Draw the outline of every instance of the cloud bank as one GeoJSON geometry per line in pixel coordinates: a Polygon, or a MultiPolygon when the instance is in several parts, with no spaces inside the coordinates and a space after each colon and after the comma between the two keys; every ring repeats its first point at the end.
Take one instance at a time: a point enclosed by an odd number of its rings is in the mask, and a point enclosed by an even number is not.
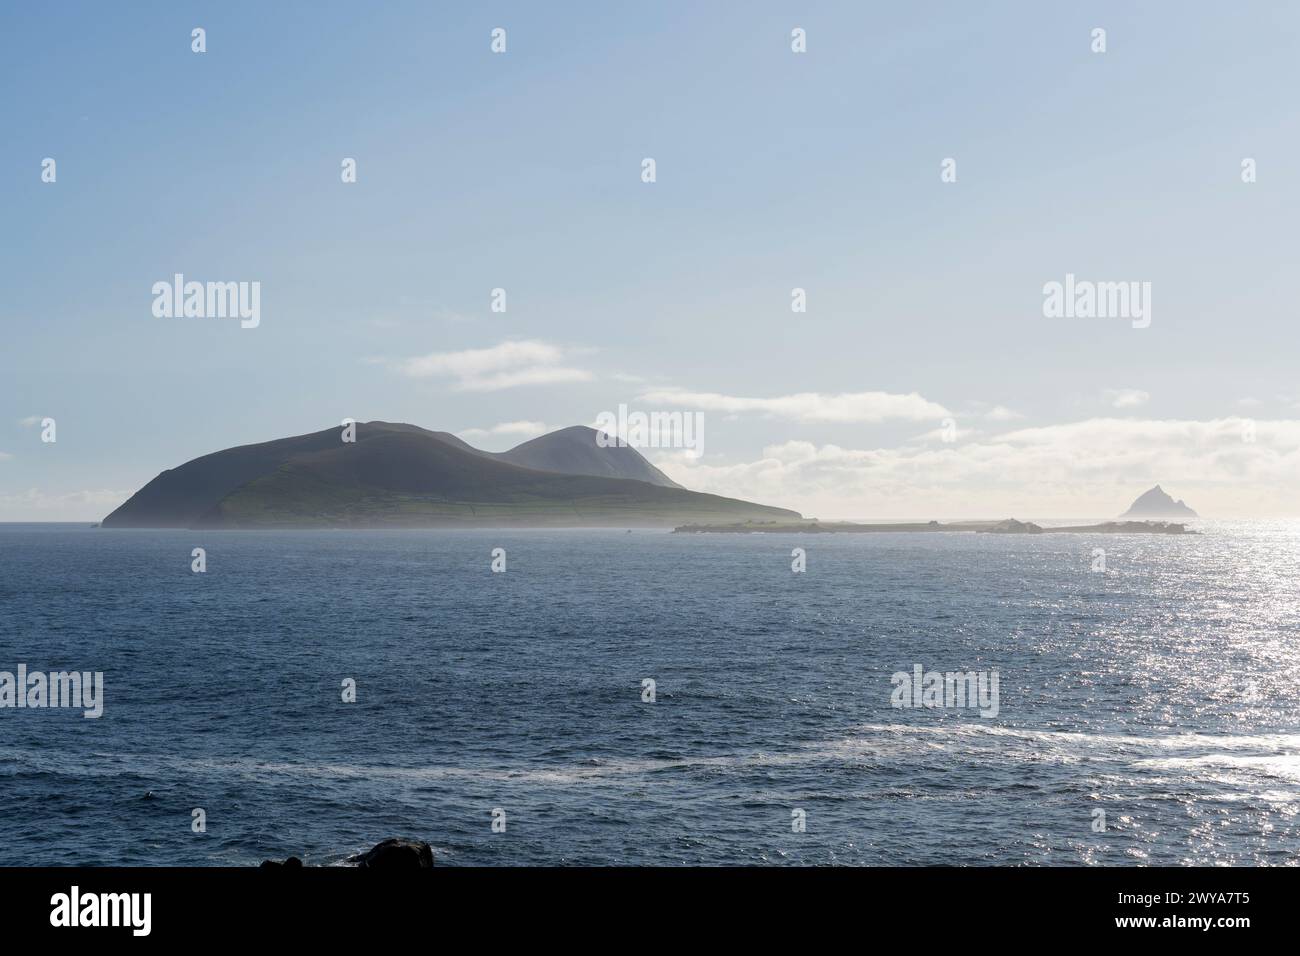
{"type": "Polygon", "coordinates": [[[1204,421],[1098,418],[1073,423],[1021,429],[944,444],[928,436],[896,448],[854,449],[795,440],[767,446],[756,461],[724,463],[672,454],[656,455],[656,465],[687,487],[791,507],[817,517],[1106,517],[1120,514],[1137,495],[1158,482],[1209,518],[1266,513],[1300,516],[1300,421],[1229,417],[1204,421]]]}

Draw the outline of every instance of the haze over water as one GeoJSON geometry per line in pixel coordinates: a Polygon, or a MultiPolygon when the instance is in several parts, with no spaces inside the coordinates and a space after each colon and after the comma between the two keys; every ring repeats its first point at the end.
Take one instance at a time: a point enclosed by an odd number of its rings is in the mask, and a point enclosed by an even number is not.
{"type": "Polygon", "coordinates": [[[1300,851],[1300,730],[1292,703],[1300,678],[1300,524],[1196,522],[1200,536],[900,534],[688,536],[646,531],[286,532],[116,532],[75,525],[0,525],[0,670],[103,670],[104,717],[86,721],[76,709],[0,711],[0,839],[6,864],[249,864],[293,854],[326,865],[391,835],[430,841],[441,865],[593,863],[1294,864],[1300,851]],[[1000,713],[890,707],[891,673],[933,669],[999,671],[1000,713]],[[807,548],[808,572],[791,573],[791,547],[807,548]],[[192,574],[189,553],[205,546],[209,571],[192,574]],[[493,547],[507,549],[507,573],[488,570],[493,547]],[[1107,573],[1089,572],[1095,547],[1107,549],[1107,573]],[[191,810],[206,810],[208,833],[191,833],[191,810]],[[807,832],[791,833],[791,809],[806,810],[807,832]],[[340,682],[356,679],[357,702],[341,702],[340,682]],[[491,832],[492,809],[506,810],[507,832],[491,832]],[[656,680],[657,702],[642,702],[642,679],[656,680]],[[1093,833],[1094,809],[1106,812],[1106,832],[1093,833]]]}

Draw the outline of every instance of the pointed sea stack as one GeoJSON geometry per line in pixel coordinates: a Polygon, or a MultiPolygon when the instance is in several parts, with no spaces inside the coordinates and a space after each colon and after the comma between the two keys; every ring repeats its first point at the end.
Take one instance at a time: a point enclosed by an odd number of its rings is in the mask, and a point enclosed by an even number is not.
{"type": "Polygon", "coordinates": [[[1156,485],[1136,499],[1126,512],[1119,517],[1124,518],[1168,518],[1175,517],[1192,518],[1199,516],[1181,500],[1176,501],[1163,490],[1160,485],[1156,485]]]}

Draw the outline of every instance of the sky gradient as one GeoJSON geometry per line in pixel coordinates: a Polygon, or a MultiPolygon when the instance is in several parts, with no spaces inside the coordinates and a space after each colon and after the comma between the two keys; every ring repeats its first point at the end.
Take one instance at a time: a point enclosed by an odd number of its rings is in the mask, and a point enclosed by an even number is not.
{"type": "Polygon", "coordinates": [[[686,487],[758,500],[826,518],[1111,517],[1156,482],[1209,517],[1300,517],[1300,410],[1294,282],[1300,122],[1294,104],[1300,7],[1251,2],[1216,12],[1173,3],[826,4],[632,5],[256,3],[11,6],[0,12],[0,205],[8,238],[0,269],[0,520],[98,520],[160,471],[212,450],[335,426],[345,417],[414,422],[495,450],[618,408],[704,413],[702,455],[647,449],[647,456],[686,487]],[[260,281],[261,323],[154,317],[151,286],[178,273],[200,281],[260,281]],[[1043,285],[1066,277],[1152,283],[1152,321],[1044,317],[1043,285]],[[57,443],[41,443],[39,419],[57,420],[57,443]],[[507,53],[490,52],[492,28],[507,29],[507,53]],[[357,159],[358,182],[339,181],[344,157],[357,159]],[[790,51],[792,28],[807,30],[807,53],[790,51]],[[807,313],[791,312],[792,288],[807,290],[807,313]],[[191,52],[192,28],[206,29],[207,53],[191,52]],[[955,158],[957,182],[940,182],[940,163],[955,158]],[[41,182],[43,158],[57,160],[57,182],[41,182]],[[491,311],[492,289],[507,290],[507,312],[491,311]],[[1107,30],[1107,52],[1091,51],[1093,28],[1107,30]],[[643,158],[655,158],[657,182],[641,182],[643,158]],[[1258,181],[1242,182],[1241,161],[1256,160],[1258,181]]]}

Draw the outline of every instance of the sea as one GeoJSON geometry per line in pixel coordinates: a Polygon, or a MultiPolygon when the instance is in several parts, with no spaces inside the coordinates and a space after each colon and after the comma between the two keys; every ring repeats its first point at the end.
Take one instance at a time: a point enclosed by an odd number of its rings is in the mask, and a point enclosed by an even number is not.
{"type": "Polygon", "coordinates": [[[247,865],[293,856],[331,866],[389,836],[428,841],[439,865],[1292,865],[1300,861],[1300,523],[1198,522],[1196,535],[903,533],[695,535],[646,530],[128,531],[69,524],[0,524],[0,672],[102,672],[101,717],[81,707],[0,707],[0,865],[247,865]],[[978,675],[983,701],[950,692],[948,675],[978,675]]]}

